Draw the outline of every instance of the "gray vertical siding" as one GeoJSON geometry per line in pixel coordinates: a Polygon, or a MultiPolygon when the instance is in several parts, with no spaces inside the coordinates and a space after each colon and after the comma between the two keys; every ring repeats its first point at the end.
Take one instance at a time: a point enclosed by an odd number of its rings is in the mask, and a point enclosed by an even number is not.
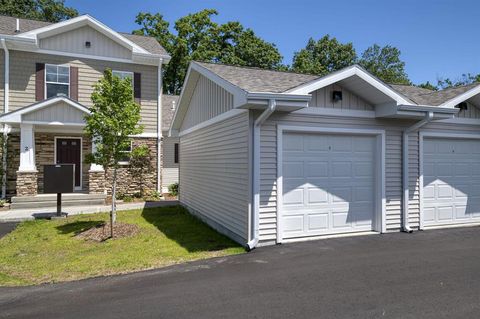
{"type": "Polygon", "coordinates": [[[197,82],[195,90],[191,99],[189,107],[183,121],[181,130],[185,130],[210,119],[216,116],[226,112],[233,108],[233,95],[210,80],[203,76],[200,76],[197,82]]]}
{"type": "Polygon", "coordinates": [[[162,144],[163,151],[162,174],[162,188],[167,189],[169,185],[173,184],[178,182],[179,174],[179,164],[174,162],[174,144],[180,142],[180,139],[176,137],[164,137],[162,144]]]}
{"type": "Polygon", "coordinates": [[[458,113],[457,117],[460,118],[471,118],[480,119],[480,109],[474,105],[468,102],[467,101],[468,108],[467,106],[467,110],[462,110],[458,113]]]}
{"type": "Polygon", "coordinates": [[[41,49],[53,50],[57,51],[70,52],[82,54],[127,59],[131,58],[132,54],[130,50],[92,28],[93,27],[86,26],[73,30],[39,40],[39,45],[41,49]],[[86,40],[92,44],[88,49],[85,45],[86,40]]]}
{"type": "Polygon", "coordinates": [[[81,124],[85,122],[84,119],[85,113],[69,105],[64,102],[57,102],[55,104],[37,111],[29,113],[23,115],[23,120],[47,123],[58,121],[65,123],[72,123],[81,124]]]}
{"type": "Polygon", "coordinates": [[[250,169],[249,164],[249,114],[247,110],[231,118],[195,131],[180,137],[180,176],[179,180],[180,190],[179,198],[181,203],[215,227],[241,243],[245,244],[247,237],[249,202],[250,169]]]}
{"type": "Polygon", "coordinates": [[[369,103],[360,97],[354,94],[337,84],[333,84],[315,91],[311,93],[312,99],[308,106],[317,107],[339,109],[366,110],[373,111],[374,107],[369,103]],[[342,91],[342,100],[334,103],[332,100],[332,91],[342,91]]]}

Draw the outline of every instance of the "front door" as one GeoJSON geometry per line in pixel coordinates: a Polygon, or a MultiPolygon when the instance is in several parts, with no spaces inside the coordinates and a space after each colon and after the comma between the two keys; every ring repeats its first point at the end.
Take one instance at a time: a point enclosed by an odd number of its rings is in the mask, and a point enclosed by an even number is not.
{"type": "Polygon", "coordinates": [[[81,138],[56,138],[56,164],[74,164],[75,180],[75,187],[80,189],[81,185],[81,138]]]}

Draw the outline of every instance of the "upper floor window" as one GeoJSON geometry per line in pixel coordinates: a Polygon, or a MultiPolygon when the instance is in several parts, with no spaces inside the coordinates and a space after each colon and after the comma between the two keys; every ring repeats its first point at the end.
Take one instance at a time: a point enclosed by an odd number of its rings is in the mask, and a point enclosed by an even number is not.
{"type": "Polygon", "coordinates": [[[61,65],[45,64],[45,74],[46,98],[57,96],[69,96],[70,86],[70,67],[61,65]]]}
{"type": "Polygon", "coordinates": [[[128,78],[129,78],[133,85],[133,72],[124,71],[120,71],[114,70],[112,72],[113,75],[118,77],[123,80],[123,79],[128,78]]]}

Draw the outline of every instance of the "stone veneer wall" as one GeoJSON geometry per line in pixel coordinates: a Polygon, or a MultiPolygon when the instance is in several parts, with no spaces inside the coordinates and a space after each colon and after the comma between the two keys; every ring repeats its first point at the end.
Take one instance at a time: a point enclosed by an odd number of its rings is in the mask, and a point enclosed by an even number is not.
{"type": "Polygon", "coordinates": [[[11,134],[8,136],[7,147],[7,198],[9,198],[16,195],[17,179],[17,172],[19,167],[20,161],[20,138],[18,134],[11,134]]]}
{"type": "MultiPolygon", "coordinates": [[[[128,165],[123,166],[117,170],[117,194],[131,196],[140,192],[140,188],[143,183],[144,194],[150,194],[156,191],[157,179],[156,166],[157,168],[157,151],[156,138],[137,138],[133,140],[133,147],[136,147],[146,143],[150,150],[150,159],[151,167],[150,172],[146,173],[142,179],[133,177],[128,165]]],[[[106,176],[107,180],[106,179],[107,194],[111,196],[111,182],[113,174],[111,169],[106,176]]]]}
{"type": "Polygon", "coordinates": [[[37,172],[17,172],[16,191],[17,196],[33,196],[37,195],[37,172]]]}

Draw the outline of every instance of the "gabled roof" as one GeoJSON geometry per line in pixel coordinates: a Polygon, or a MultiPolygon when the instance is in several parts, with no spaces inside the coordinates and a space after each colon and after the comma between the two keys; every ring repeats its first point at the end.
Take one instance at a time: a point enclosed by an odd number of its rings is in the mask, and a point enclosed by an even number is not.
{"type": "Polygon", "coordinates": [[[179,96],[177,95],[162,95],[162,130],[167,132],[170,128],[175,112],[177,105],[178,107],[178,102],[179,96]]]}
{"type": "Polygon", "coordinates": [[[220,64],[200,62],[195,61],[195,63],[207,69],[241,89],[248,92],[262,92],[281,93],[305,83],[319,78],[319,76],[296,73],[262,69],[251,67],[243,67],[220,64]]]}
{"type": "Polygon", "coordinates": [[[474,95],[480,93],[480,89],[475,94],[475,89],[480,87],[480,83],[474,83],[469,85],[454,87],[438,91],[431,90],[408,85],[401,85],[389,84],[392,88],[413,100],[416,104],[423,105],[453,107],[459,103],[466,100],[474,95]],[[454,101],[457,100],[455,104],[447,103],[450,101],[454,101]],[[463,98],[462,100],[462,95],[467,93],[463,98]],[[469,92],[473,94],[468,95],[469,92]]]}
{"type": "Polygon", "coordinates": [[[74,100],[71,99],[65,96],[56,96],[45,100],[37,102],[32,104],[4,114],[0,115],[0,123],[20,123],[22,120],[22,115],[24,115],[41,110],[42,109],[54,105],[59,102],[63,102],[76,109],[86,114],[90,114],[90,110],[88,108],[74,100]]]}
{"type": "Polygon", "coordinates": [[[110,35],[117,34],[120,41],[123,37],[126,44],[130,42],[130,46],[138,48],[139,52],[146,51],[146,53],[161,55],[169,55],[166,51],[158,42],[155,38],[146,36],[134,35],[126,33],[116,32],[88,15],[83,15],[72,19],[57,23],[53,23],[35,20],[19,18],[20,32],[15,32],[16,28],[16,22],[17,18],[8,16],[0,16],[0,34],[3,35],[19,36],[23,37],[38,33],[45,29],[63,27],[77,23],[85,23],[85,21],[90,21],[92,26],[96,26],[100,30],[106,32],[110,35]]]}

